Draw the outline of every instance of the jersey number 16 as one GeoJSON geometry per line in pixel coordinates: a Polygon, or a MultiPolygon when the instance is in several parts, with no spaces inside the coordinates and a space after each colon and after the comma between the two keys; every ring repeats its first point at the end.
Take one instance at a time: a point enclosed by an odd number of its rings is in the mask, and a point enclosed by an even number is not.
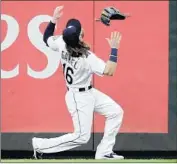
{"type": "Polygon", "coordinates": [[[63,64],[63,73],[65,76],[67,82],[69,82],[67,83],[71,85],[73,83],[73,79],[71,75],[75,73],[74,72],[72,68],[70,67],[66,67],[66,64],[63,64]]]}

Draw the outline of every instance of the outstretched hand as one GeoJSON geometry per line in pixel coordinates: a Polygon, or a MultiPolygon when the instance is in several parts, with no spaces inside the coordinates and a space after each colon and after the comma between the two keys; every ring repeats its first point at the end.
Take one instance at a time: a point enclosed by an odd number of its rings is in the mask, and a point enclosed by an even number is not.
{"type": "Polygon", "coordinates": [[[62,10],[64,6],[59,6],[55,8],[52,19],[52,21],[51,19],[52,23],[55,23],[56,25],[57,22],[63,14],[62,10]]]}
{"type": "Polygon", "coordinates": [[[119,47],[122,36],[120,32],[114,31],[116,32],[111,32],[111,38],[106,38],[106,39],[108,42],[111,48],[115,48],[118,49],[119,47]]]}

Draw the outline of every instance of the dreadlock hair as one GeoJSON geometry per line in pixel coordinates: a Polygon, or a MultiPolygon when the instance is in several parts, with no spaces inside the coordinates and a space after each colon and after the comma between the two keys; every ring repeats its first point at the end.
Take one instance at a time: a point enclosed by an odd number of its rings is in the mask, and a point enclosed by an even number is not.
{"type": "Polygon", "coordinates": [[[73,57],[81,57],[79,56],[86,57],[87,58],[89,54],[90,47],[87,43],[79,41],[78,45],[74,48],[66,44],[66,48],[69,53],[69,55],[71,55],[73,57]]]}

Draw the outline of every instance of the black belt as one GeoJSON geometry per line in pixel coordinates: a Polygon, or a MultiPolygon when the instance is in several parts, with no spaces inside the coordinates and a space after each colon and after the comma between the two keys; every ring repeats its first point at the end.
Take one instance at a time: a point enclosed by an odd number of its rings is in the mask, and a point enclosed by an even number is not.
{"type": "MultiPolygon", "coordinates": [[[[87,90],[90,90],[92,87],[92,85],[91,85],[86,88],[78,88],[79,93],[80,92],[83,92],[87,90]]],[[[67,89],[69,90],[68,86],[67,89]]]]}

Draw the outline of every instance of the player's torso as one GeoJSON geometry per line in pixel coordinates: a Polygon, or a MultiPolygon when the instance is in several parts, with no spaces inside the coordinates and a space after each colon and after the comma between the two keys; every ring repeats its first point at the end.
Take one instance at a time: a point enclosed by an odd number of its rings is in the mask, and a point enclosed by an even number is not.
{"type": "Polygon", "coordinates": [[[62,65],[63,71],[64,76],[66,83],[67,86],[73,88],[80,88],[87,87],[91,85],[92,77],[91,69],[87,61],[87,58],[85,57],[72,57],[68,52],[65,46],[65,43],[62,43],[60,42],[59,52],[61,56],[61,60],[60,60],[62,65]]]}

